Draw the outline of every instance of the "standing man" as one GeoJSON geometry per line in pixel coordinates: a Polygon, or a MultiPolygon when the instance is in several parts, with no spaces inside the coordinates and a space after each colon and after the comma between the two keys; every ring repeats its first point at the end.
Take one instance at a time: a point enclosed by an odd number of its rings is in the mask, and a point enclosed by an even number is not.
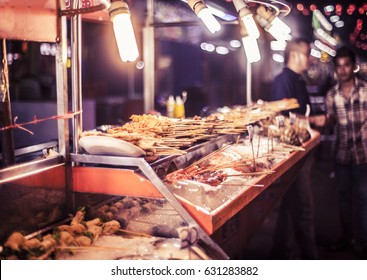
{"type": "MultiPolygon", "coordinates": [[[[306,259],[317,259],[317,253],[315,241],[313,196],[311,186],[311,170],[313,162],[313,156],[310,154],[304,158],[304,164],[287,191],[282,198],[279,209],[278,217],[273,240],[272,257],[278,259],[293,259],[297,258],[306,259]],[[300,251],[300,256],[297,255],[297,251],[300,251]]],[[[304,117],[309,99],[306,84],[301,75],[308,68],[310,51],[310,47],[308,41],[301,39],[294,39],[288,42],[284,54],[284,60],[285,66],[280,74],[274,79],[271,92],[271,100],[278,100],[288,98],[296,98],[300,106],[297,110],[293,110],[300,118],[304,117]]]]}
{"type": "Polygon", "coordinates": [[[354,209],[359,210],[359,225],[360,233],[359,238],[362,250],[362,258],[367,259],[367,83],[357,78],[354,72],[357,69],[355,52],[345,46],[337,50],[336,55],[333,59],[335,70],[337,77],[337,84],[327,92],[326,100],[327,122],[336,126],[336,141],[334,157],[337,187],[339,192],[340,208],[340,215],[342,230],[342,237],[333,245],[332,249],[337,250],[351,248],[355,241],[355,229],[357,228],[354,224],[355,220],[354,209]],[[352,204],[355,201],[357,205],[352,204]]]}

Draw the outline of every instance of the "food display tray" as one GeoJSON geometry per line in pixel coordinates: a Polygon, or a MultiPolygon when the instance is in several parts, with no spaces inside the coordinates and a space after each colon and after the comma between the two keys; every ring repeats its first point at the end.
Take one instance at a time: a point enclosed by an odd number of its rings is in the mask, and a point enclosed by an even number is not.
{"type": "MultiPolygon", "coordinates": [[[[280,178],[293,166],[300,163],[318,144],[320,140],[320,134],[313,130],[311,134],[311,138],[303,144],[304,151],[295,150],[288,157],[277,164],[272,169],[273,173],[259,176],[253,184],[263,185],[263,187],[255,187],[245,188],[226,201],[219,207],[210,211],[192,203],[183,197],[175,196],[182,206],[203,229],[208,235],[212,234],[227,222],[231,218],[280,178]]],[[[161,198],[165,196],[162,192],[162,188],[157,188],[157,184],[162,185],[162,183],[151,168],[151,170],[154,175],[152,180],[148,177],[133,170],[95,166],[76,166],[72,168],[73,180],[73,188],[75,192],[85,192],[118,195],[125,195],[143,197],[161,198]]],[[[170,192],[167,188],[163,192],[170,192]]],[[[108,159],[105,163],[109,163],[108,159]]],[[[83,159],[78,159],[84,161],[83,159]]]]}

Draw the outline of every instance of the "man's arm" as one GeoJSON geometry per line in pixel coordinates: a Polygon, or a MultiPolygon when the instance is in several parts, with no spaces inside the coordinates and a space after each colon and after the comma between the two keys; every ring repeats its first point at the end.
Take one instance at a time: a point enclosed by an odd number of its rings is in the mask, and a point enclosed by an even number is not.
{"type": "Polygon", "coordinates": [[[336,115],[334,105],[333,96],[331,92],[328,92],[325,99],[326,111],[325,115],[310,116],[309,120],[311,124],[317,127],[321,127],[323,128],[330,127],[334,127],[336,123],[336,115]]]}

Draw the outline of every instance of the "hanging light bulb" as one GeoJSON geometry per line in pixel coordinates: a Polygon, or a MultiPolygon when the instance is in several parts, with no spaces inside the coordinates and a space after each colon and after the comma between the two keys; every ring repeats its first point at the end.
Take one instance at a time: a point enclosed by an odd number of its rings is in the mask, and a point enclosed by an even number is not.
{"type": "Polygon", "coordinates": [[[245,36],[247,37],[242,37],[242,41],[247,59],[249,63],[253,63],[259,61],[261,58],[258,45],[257,40],[250,36],[245,36]]]}
{"type": "Polygon", "coordinates": [[[187,0],[188,3],[191,8],[196,14],[203,22],[211,33],[215,33],[221,29],[221,26],[217,20],[206,5],[204,1],[200,0],[187,0]]]}
{"type": "Polygon", "coordinates": [[[113,23],[113,27],[115,36],[121,59],[124,62],[130,61],[134,61],[139,57],[139,53],[136,41],[132,24],[130,16],[130,11],[128,6],[126,2],[121,0],[112,0],[111,5],[108,10],[113,23]]]}
{"type": "Polygon", "coordinates": [[[261,26],[275,38],[276,40],[281,41],[285,41],[290,39],[291,38],[290,34],[291,30],[289,26],[287,25],[275,15],[270,11],[268,10],[263,6],[259,6],[257,10],[257,13],[256,18],[261,26]]]}
{"type": "Polygon", "coordinates": [[[240,18],[244,24],[247,30],[248,34],[256,39],[258,39],[260,35],[260,33],[258,29],[252,13],[249,9],[246,3],[242,0],[233,0],[233,3],[238,13],[240,18]]]}
{"type": "Polygon", "coordinates": [[[257,40],[256,38],[250,35],[245,25],[240,23],[241,29],[241,31],[242,41],[246,56],[247,60],[249,63],[253,63],[258,61],[262,58],[261,57],[258,45],[257,40]]]}

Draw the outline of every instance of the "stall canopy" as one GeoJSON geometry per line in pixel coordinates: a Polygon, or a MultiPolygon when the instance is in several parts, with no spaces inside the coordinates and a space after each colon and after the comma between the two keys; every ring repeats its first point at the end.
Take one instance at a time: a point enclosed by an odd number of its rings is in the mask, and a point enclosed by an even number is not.
{"type": "MultiPolygon", "coordinates": [[[[0,0],[0,38],[4,38],[13,40],[17,40],[45,42],[54,42],[58,41],[60,29],[57,18],[60,10],[60,5],[61,1],[57,0],[34,0],[30,1],[18,0],[0,0]]],[[[103,11],[100,11],[89,14],[83,15],[83,19],[97,21],[109,21],[109,15],[103,11]]],[[[65,2],[65,9],[70,9],[70,1],[66,0],[65,2]]],[[[95,1],[89,1],[93,5],[95,1]]]]}
{"type": "Polygon", "coordinates": [[[34,0],[26,2],[22,0],[0,0],[0,37],[2,38],[18,40],[26,40],[52,42],[57,41],[58,35],[57,19],[58,1],[54,0],[34,0]]]}

